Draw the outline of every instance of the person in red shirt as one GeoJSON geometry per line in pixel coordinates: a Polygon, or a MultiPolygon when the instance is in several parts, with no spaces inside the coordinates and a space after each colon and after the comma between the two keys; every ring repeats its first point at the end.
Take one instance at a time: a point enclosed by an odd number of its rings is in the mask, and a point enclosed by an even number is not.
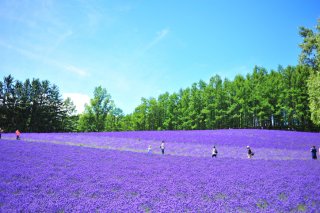
{"type": "Polygon", "coordinates": [[[1,138],[1,134],[3,133],[3,129],[0,128],[0,140],[1,138]]]}
{"type": "Polygon", "coordinates": [[[16,130],[15,134],[16,132],[16,139],[19,140],[20,140],[20,134],[21,134],[19,130],[16,130]]]}

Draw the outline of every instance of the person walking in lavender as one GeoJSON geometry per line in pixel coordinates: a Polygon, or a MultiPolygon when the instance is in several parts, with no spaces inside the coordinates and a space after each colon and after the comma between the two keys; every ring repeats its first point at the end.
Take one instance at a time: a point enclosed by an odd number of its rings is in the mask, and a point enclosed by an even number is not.
{"type": "Polygon", "coordinates": [[[152,147],[153,146],[149,145],[147,150],[148,152],[148,154],[152,154],[152,147]]]}
{"type": "Polygon", "coordinates": [[[165,148],[165,144],[163,140],[160,146],[160,150],[161,149],[163,156],[164,154],[165,148]]]}
{"type": "Polygon", "coordinates": [[[252,157],[254,154],[249,146],[247,146],[247,154],[248,158],[252,158],[252,157]]]}
{"type": "Polygon", "coordinates": [[[317,157],[317,150],[315,146],[314,145],[311,149],[312,157],[312,159],[315,159],[316,161],[317,157]]]}
{"type": "Polygon", "coordinates": [[[3,129],[1,127],[0,130],[0,140],[1,138],[1,134],[3,133],[3,129]]]}
{"type": "Polygon", "coordinates": [[[212,153],[212,158],[215,157],[217,157],[218,151],[215,146],[213,146],[212,153]]]}
{"type": "Polygon", "coordinates": [[[16,132],[16,140],[20,140],[20,134],[21,134],[19,130],[16,130],[15,134],[16,132]]]}

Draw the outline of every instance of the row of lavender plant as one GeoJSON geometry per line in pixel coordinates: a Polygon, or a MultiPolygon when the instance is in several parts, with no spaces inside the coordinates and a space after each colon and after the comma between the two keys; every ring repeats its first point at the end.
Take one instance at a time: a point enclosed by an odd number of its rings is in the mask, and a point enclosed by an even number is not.
{"type": "MultiPolygon", "coordinates": [[[[117,150],[121,150],[139,152],[146,152],[147,148],[150,144],[153,148],[153,153],[160,153],[159,145],[163,139],[167,144],[166,154],[188,156],[206,157],[210,156],[211,149],[213,145],[217,146],[219,153],[219,157],[234,158],[238,158],[242,159],[246,158],[246,146],[250,145],[256,154],[255,159],[276,159],[280,160],[301,159],[305,160],[310,159],[310,147],[313,145],[319,146],[320,142],[320,133],[314,133],[293,132],[285,131],[250,130],[217,130],[213,131],[146,131],[124,132],[85,133],[53,133],[47,134],[43,133],[39,134],[31,133],[23,134],[23,138],[28,141],[39,142],[45,142],[65,144],[117,150]]],[[[14,139],[14,134],[5,134],[3,137],[7,139],[14,139]]]]}
{"type": "MultiPolygon", "coordinates": [[[[35,139],[39,138],[42,140],[70,140],[74,141],[88,137],[96,139],[106,137],[125,138],[134,139],[155,140],[159,141],[164,140],[170,142],[195,143],[223,145],[242,146],[250,145],[251,146],[269,148],[302,149],[319,143],[320,135],[319,133],[288,131],[267,130],[245,129],[232,129],[230,130],[206,130],[184,131],[140,131],[118,132],[87,133],[58,133],[24,134],[27,138],[31,138],[35,139]]],[[[14,138],[14,134],[4,134],[4,137],[9,138],[14,138]]]]}
{"type": "Polygon", "coordinates": [[[140,153],[90,148],[78,146],[68,146],[49,143],[32,143],[24,141],[0,140],[0,212],[113,212],[262,212],[287,212],[294,211],[317,212],[320,208],[320,164],[316,161],[309,161],[293,160],[289,161],[267,160],[236,160],[229,158],[219,159],[188,157],[169,155],[151,155],[140,153]]]}

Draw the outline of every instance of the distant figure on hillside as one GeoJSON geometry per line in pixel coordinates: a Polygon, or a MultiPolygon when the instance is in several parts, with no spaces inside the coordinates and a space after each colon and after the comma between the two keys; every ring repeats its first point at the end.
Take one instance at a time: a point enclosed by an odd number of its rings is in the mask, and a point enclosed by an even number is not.
{"type": "Polygon", "coordinates": [[[215,157],[217,157],[218,151],[215,146],[213,146],[212,153],[212,158],[215,157]]]}
{"type": "Polygon", "coordinates": [[[16,132],[16,140],[20,140],[20,134],[21,134],[19,130],[16,130],[15,134],[16,132]]]}
{"type": "Polygon", "coordinates": [[[247,152],[248,158],[252,158],[252,157],[254,154],[249,146],[247,146],[247,148],[248,154],[247,152]]]}
{"type": "Polygon", "coordinates": [[[0,140],[1,138],[1,134],[3,133],[3,129],[1,127],[0,130],[0,140]]]}
{"type": "Polygon", "coordinates": [[[160,146],[160,150],[161,149],[163,156],[164,154],[165,148],[165,144],[163,140],[160,146]]]}
{"type": "Polygon", "coordinates": [[[317,150],[315,146],[314,145],[311,149],[312,157],[312,159],[317,159],[317,150]]]}
{"type": "Polygon", "coordinates": [[[152,154],[152,147],[153,146],[149,145],[147,151],[148,149],[148,154],[152,154]]]}

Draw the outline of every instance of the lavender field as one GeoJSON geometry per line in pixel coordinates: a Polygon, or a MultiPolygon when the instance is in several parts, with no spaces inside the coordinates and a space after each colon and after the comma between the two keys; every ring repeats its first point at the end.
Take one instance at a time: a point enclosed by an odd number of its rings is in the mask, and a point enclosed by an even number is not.
{"type": "Polygon", "coordinates": [[[214,131],[178,131],[132,132],[79,133],[22,134],[20,141],[16,141],[14,134],[3,134],[0,143],[0,212],[144,212],[320,212],[320,162],[311,158],[310,149],[312,145],[320,147],[320,134],[283,131],[253,130],[216,130],[214,131]],[[254,159],[246,159],[246,145],[251,146],[255,154],[254,159]],[[160,153],[159,145],[163,139],[166,143],[166,151],[164,157],[160,153]],[[211,149],[214,144],[219,152],[217,159],[211,159],[211,149]],[[154,149],[152,154],[147,153],[148,144],[154,149]]]}

